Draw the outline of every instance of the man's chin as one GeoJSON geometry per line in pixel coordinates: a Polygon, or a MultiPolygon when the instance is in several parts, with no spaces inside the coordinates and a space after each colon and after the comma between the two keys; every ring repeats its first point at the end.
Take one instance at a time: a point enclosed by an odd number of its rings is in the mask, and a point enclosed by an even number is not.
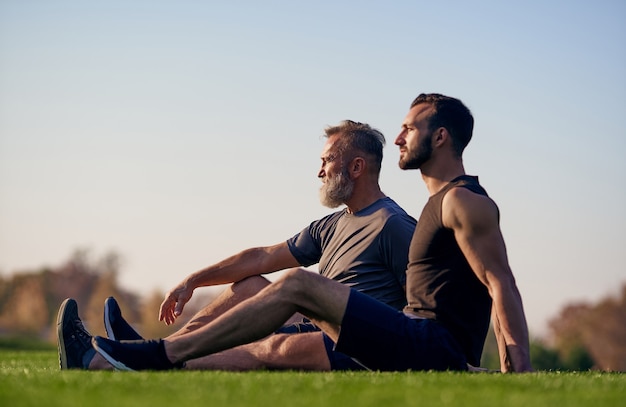
{"type": "Polygon", "coordinates": [[[401,160],[400,162],[399,160],[399,168],[403,170],[410,170],[419,169],[419,166],[411,165],[411,163],[408,163],[401,160]]]}
{"type": "Polygon", "coordinates": [[[329,202],[322,200],[321,199],[321,203],[322,205],[331,209],[334,209],[342,205],[343,205],[343,203],[329,202]]]}
{"type": "Polygon", "coordinates": [[[329,199],[325,194],[321,193],[320,192],[320,203],[324,206],[333,209],[338,207],[342,205],[344,203],[335,201],[337,200],[329,199]]]}

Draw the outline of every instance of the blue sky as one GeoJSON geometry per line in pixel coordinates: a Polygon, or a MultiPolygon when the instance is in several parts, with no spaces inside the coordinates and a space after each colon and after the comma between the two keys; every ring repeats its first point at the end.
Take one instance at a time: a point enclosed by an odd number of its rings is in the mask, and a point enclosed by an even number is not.
{"type": "Polygon", "coordinates": [[[0,1],[0,272],[5,274],[61,264],[76,248],[90,248],[96,257],[114,249],[123,256],[121,284],[140,293],[169,289],[185,275],[247,247],[273,244],[288,238],[330,210],[319,204],[317,171],[324,127],[348,118],[373,124],[388,137],[380,185],[386,193],[417,217],[428,196],[418,171],[399,171],[394,140],[412,99],[422,92],[439,92],[463,99],[477,119],[474,137],[464,156],[467,173],[476,174],[500,207],[510,262],[522,293],[532,333],[541,334],[563,305],[575,301],[594,301],[614,293],[625,282],[626,176],[626,2],[532,1],[506,4],[498,1],[386,2],[289,2],[107,1],[0,1]]]}

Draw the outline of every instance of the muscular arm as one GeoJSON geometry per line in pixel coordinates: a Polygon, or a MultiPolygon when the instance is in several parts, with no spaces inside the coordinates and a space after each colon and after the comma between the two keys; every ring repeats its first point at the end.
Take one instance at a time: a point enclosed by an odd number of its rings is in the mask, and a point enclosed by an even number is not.
{"type": "Polygon", "coordinates": [[[195,289],[199,287],[230,283],[240,281],[251,276],[265,274],[297,266],[299,265],[289,249],[287,243],[283,242],[272,246],[247,249],[241,252],[189,275],[180,283],[167,293],[159,311],[159,319],[170,324],[181,314],[185,305],[191,297],[195,289]]]}
{"type": "Polygon", "coordinates": [[[453,230],[458,244],[475,274],[487,288],[493,300],[492,318],[500,355],[501,369],[504,372],[512,371],[521,372],[532,370],[529,355],[528,331],[521,298],[508,262],[505,245],[499,226],[498,209],[490,198],[472,192],[464,188],[454,188],[447,193],[443,201],[442,214],[444,226],[453,230]]]}

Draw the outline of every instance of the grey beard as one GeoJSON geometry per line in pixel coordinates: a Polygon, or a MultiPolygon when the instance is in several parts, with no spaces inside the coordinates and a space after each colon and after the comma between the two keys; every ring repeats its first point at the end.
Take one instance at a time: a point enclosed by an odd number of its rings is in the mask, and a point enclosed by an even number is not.
{"type": "Polygon", "coordinates": [[[323,205],[331,208],[335,208],[347,202],[353,194],[354,184],[347,175],[342,173],[327,180],[327,182],[322,185],[320,189],[320,200],[323,205]]]}

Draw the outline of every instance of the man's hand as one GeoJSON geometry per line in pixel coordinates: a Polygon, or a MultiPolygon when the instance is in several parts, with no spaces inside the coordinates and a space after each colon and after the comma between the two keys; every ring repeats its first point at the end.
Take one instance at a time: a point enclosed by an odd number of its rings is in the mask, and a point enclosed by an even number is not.
{"type": "Polygon", "coordinates": [[[182,283],[166,294],[165,298],[160,307],[159,316],[159,320],[165,322],[168,326],[174,323],[178,316],[182,314],[185,305],[191,298],[193,294],[193,288],[189,288],[186,284],[182,283]]]}

